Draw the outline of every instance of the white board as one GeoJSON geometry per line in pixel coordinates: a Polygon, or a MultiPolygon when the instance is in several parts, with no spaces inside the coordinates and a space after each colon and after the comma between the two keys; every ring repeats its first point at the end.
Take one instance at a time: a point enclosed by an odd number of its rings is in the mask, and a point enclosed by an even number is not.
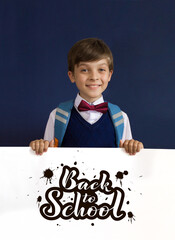
{"type": "Polygon", "coordinates": [[[54,240],[59,239],[104,239],[117,240],[115,239],[129,240],[166,239],[171,240],[175,240],[175,150],[158,150],[144,149],[135,156],[130,156],[125,153],[123,149],[80,148],[76,149],[64,148],[56,148],[50,149],[42,156],[37,156],[27,147],[18,148],[14,147],[0,147],[0,162],[1,166],[0,183],[0,239],[6,240],[7,239],[50,239],[54,240]],[[51,208],[45,211],[49,201],[51,208]],[[59,200],[59,193],[63,196],[59,200]],[[45,198],[48,190],[48,199],[45,198]],[[51,190],[55,187],[55,193],[51,190]]]}

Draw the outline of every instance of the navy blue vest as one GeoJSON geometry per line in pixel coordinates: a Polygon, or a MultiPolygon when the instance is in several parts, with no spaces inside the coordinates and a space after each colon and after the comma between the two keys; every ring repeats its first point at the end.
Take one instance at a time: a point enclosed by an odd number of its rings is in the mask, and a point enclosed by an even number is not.
{"type": "Polygon", "coordinates": [[[77,112],[75,108],[73,107],[71,112],[71,116],[65,133],[61,147],[116,147],[116,139],[115,130],[109,112],[106,112],[108,113],[102,115],[102,116],[96,123],[92,124],[89,123],[81,117],[81,115],[77,112]]]}
{"type": "MultiPolygon", "coordinates": [[[[60,103],[56,110],[55,121],[55,129],[54,133],[55,147],[60,147],[62,146],[62,142],[66,132],[66,130],[69,124],[69,122],[71,115],[72,109],[74,105],[74,100],[73,100],[65,102],[61,103],[60,103]]],[[[108,112],[111,119],[112,120],[116,138],[116,146],[119,146],[120,140],[122,139],[124,127],[124,122],[123,115],[121,110],[118,106],[108,102],[108,112]]],[[[105,131],[107,131],[106,128],[105,131]]],[[[70,130],[73,131],[75,130],[70,130]]]]}

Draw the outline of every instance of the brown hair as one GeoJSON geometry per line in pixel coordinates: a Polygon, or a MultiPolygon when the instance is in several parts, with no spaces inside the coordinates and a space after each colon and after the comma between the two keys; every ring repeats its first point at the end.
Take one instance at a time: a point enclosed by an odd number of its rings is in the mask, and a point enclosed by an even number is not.
{"type": "Polygon", "coordinates": [[[108,62],[109,66],[109,70],[113,70],[113,58],[111,50],[109,48],[104,41],[101,40],[96,38],[86,38],[88,39],[83,39],[75,43],[70,50],[68,54],[68,70],[74,72],[74,66],[79,63],[85,61],[93,61],[100,60],[104,58],[106,58],[108,62]]]}

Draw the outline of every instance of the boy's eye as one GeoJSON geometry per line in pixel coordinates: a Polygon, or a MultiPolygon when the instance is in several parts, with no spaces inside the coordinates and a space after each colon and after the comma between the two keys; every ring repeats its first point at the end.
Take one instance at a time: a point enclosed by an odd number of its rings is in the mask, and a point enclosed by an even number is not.
{"type": "Polygon", "coordinates": [[[100,69],[98,70],[102,72],[106,70],[102,68],[100,68],[100,69]]]}
{"type": "Polygon", "coordinates": [[[89,70],[85,69],[81,69],[81,72],[87,72],[89,70]]]}

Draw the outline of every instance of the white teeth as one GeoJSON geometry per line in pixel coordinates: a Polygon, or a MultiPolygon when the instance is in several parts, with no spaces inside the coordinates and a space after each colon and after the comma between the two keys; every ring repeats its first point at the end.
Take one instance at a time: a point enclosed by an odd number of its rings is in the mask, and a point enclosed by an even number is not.
{"type": "Polygon", "coordinates": [[[96,85],[89,85],[86,87],[93,88],[98,88],[100,86],[96,85]]]}

